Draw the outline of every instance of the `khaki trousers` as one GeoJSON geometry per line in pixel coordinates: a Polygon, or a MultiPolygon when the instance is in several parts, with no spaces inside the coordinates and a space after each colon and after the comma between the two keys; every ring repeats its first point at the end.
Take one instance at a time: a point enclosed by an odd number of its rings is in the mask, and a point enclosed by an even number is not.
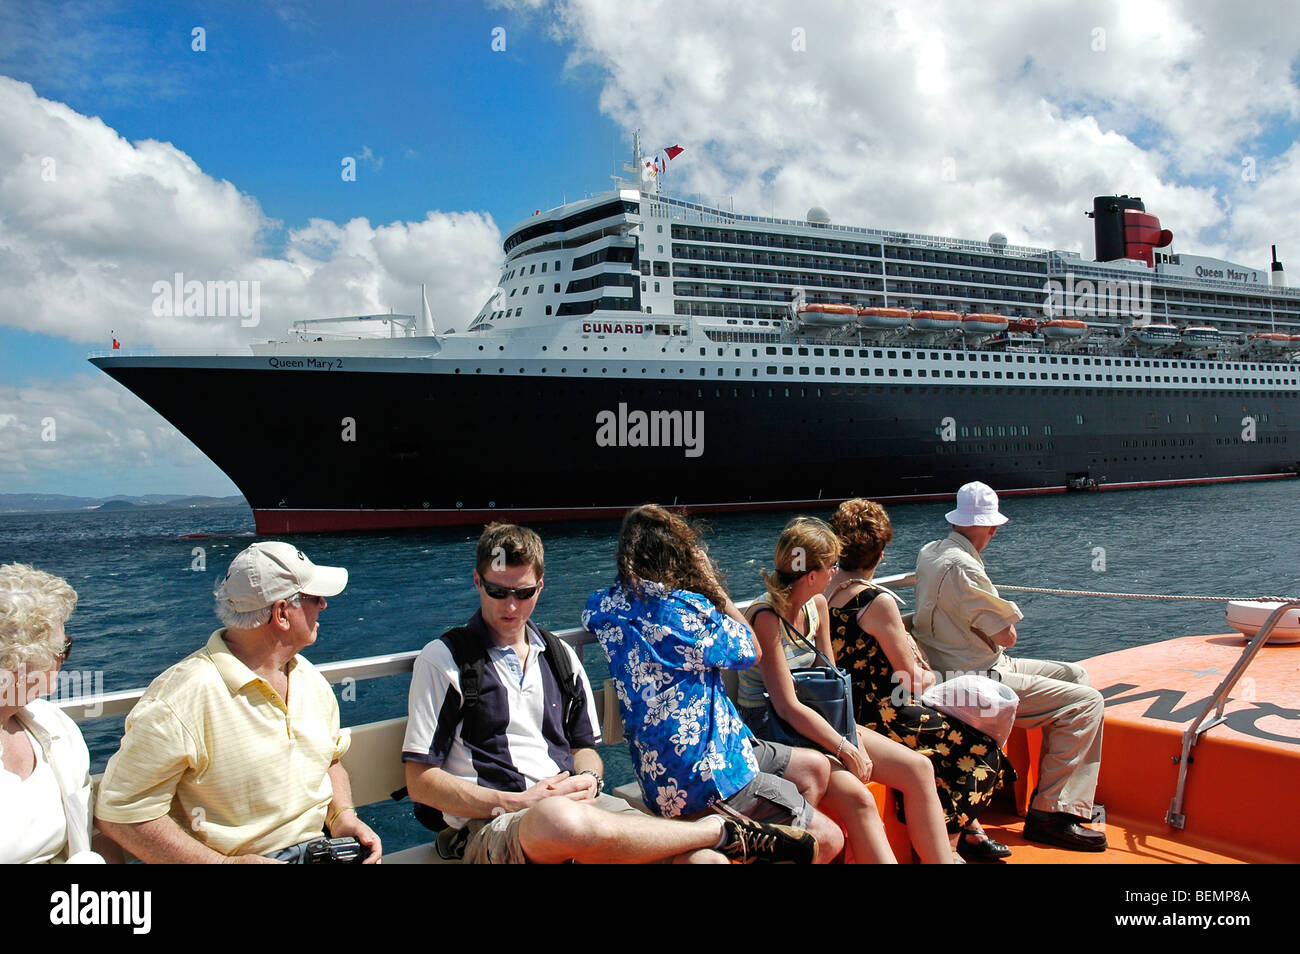
{"type": "Polygon", "coordinates": [[[1038,786],[1030,807],[1043,811],[1068,813],[1087,821],[1091,816],[1101,757],[1104,702],[1101,694],[1091,687],[1086,671],[1080,666],[1070,663],[1004,657],[1003,662],[994,667],[1004,683],[1017,693],[1020,700],[1015,724],[1026,729],[1038,728],[1044,730],[1038,786]]]}

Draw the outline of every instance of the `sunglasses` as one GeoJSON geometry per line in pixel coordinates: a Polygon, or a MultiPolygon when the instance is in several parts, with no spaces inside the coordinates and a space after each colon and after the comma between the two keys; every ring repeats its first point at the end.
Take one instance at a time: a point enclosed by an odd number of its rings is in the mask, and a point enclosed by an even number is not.
{"type": "Polygon", "coordinates": [[[490,582],[480,577],[480,583],[485,593],[490,597],[496,600],[503,600],[512,595],[519,601],[525,601],[530,599],[539,591],[540,583],[524,587],[511,588],[490,582]]]}

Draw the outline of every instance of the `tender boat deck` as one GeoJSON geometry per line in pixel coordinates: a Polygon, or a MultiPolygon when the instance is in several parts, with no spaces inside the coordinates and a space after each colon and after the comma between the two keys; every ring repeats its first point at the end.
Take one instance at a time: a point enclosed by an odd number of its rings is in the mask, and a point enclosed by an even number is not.
{"type": "MultiPolygon", "coordinates": [[[[1097,799],[1105,808],[1109,851],[1097,854],[1069,852],[1022,841],[1023,818],[999,804],[984,817],[984,827],[1015,850],[1012,863],[1158,863],[1300,862],[1300,833],[1291,799],[1300,786],[1300,645],[1264,645],[1230,696],[1222,723],[1205,732],[1193,749],[1182,810],[1187,824],[1181,832],[1164,820],[1176,791],[1183,734],[1239,658],[1247,642],[1240,634],[1187,637],[1111,653],[1084,661],[1093,684],[1107,699],[1103,756],[1097,799]]],[[[1016,788],[1016,809],[1025,810],[1035,777],[1039,738],[1017,731],[1007,747],[1022,777],[1016,788]]]]}

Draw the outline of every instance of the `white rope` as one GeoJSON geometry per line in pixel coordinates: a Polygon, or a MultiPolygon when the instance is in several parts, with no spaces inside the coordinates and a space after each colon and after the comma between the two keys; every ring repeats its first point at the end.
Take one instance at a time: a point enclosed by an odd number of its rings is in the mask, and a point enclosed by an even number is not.
{"type": "Polygon", "coordinates": [[[1148,594],[1096,591],[1000,585],[999,590],[1062,595],[1107,597],[1112,598],[1156,600],[1161,601],[1200,601],[1219,602],[1242,601],[1278,602],[1295,602],[1299,598],[1291,597],[1259,596],[1237,597],[1194,595],[1148,594]]]}

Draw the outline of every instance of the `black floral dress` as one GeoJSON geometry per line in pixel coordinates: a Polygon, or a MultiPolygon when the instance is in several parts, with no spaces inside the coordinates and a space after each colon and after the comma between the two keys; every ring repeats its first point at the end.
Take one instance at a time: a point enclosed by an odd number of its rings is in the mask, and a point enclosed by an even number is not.
{"type": "MultiPolygon", "coordinates": [[[[883,591],[869,586],[840,608],[831,608],[831,637],[837,665],[850,673],[857,723],[917,751],[931,760],[949,833],[955,833],[981,813],[999,787],[1016,779],[1013,767],[992,738],[966,724],[914,700],[910,693],[893,679],[894,669],[877,639],[859,626],[858,615],[883,591]]],[[[900,820],[903,816],[901,798],[898,805],[900,820]]]]}

